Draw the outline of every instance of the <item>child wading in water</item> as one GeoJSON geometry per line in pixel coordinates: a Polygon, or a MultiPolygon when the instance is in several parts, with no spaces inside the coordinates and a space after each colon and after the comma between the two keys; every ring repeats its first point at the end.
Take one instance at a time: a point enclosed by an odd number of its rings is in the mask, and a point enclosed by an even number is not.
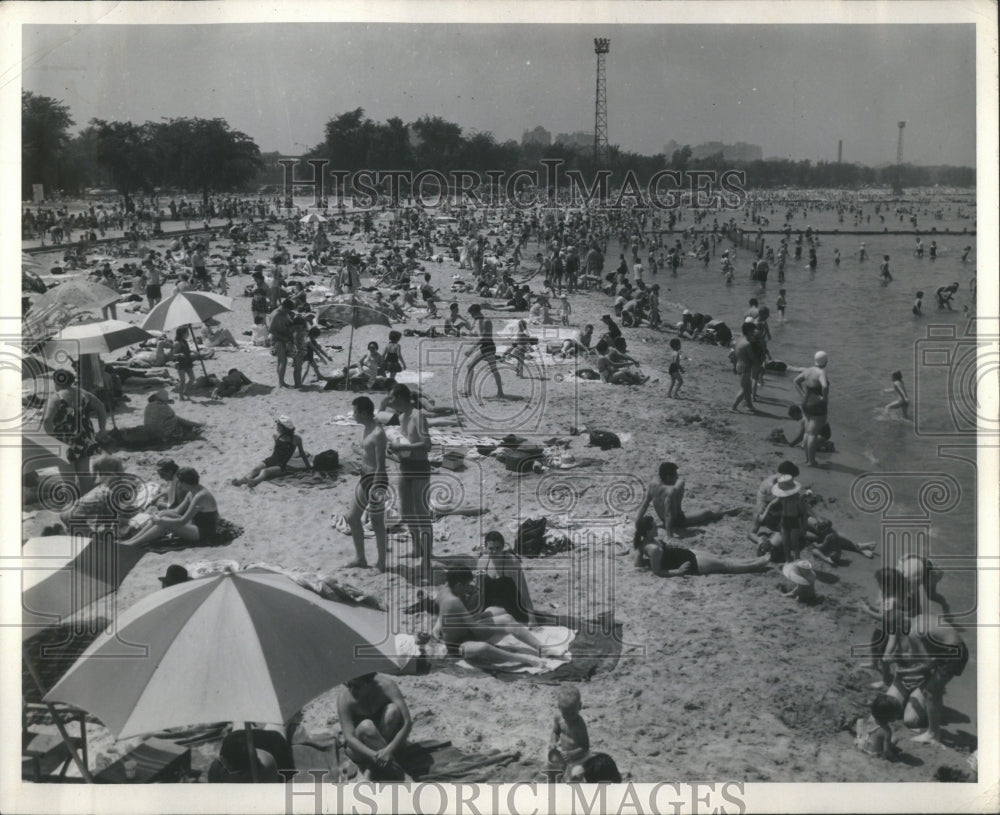
{"type": "Polygon", "coordinates": [[[916,291],[916,298],[913,305],[912,311],[915,316],[922,316],[922,300],[924,295],[924,291],[916,291]]]}
{"type": "Polygon", "coordinates": [[[549,746],[548,761],[550,771],[558,770],[561,766],[564,781],[569,781],[574,778],[574,770],[579,776],[583,763],[589,755],[590,745],[586,723],[580,715],[582,704],[579,691],[575,686],[565,685],[560,688],[557,698],[559,713],[555,718],[549,746]]]}
{"type": "Polygon", "coordinates": [[[399,331],[394,330],[389,333],[389,341],[386,347],[382,361],[382,371],[390,382],[394,384],[397,373],[406,369],[406,365],[403,359],[399,343],[402,337],[399,331]]]}
{"type": "Polygon", "coordinates": [[[684,382],[682,375],[684,370],[681,366],[681,340],[674,338],[670,340],[669,346],[672,350],[668,370],[671,380],[667,396],[671,398],[677,397],[684,382]]]}
{"type": "Polygon", "coordinates": [[[784,323],[785,311],[787,303],[786,298],[786,289],[782,288],[779,291],[779,295],[776,301],[776,308],[779,314],[779,320],[784,323]]]}
{"type": "Polygon", "coordinates": [[[891,374],[892,382],[892,388],[887,390],[896,394],[898,398],[886,406],[886,412],[894,408],[899,408],[904,418],[909,419],[908,411],[909,399],[903,381],[903,377],[900,370],[896,370],[891,374]]]}

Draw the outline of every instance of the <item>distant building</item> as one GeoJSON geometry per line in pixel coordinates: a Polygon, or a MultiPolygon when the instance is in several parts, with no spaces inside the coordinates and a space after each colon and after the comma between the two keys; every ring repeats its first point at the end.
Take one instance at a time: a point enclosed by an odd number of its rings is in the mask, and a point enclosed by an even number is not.
{"type": "Polygon", "coordinates": [[[536,144],[545,147],[551,146],[552,142],[551,132],[540,126],[538,126],[533,129],[524,131],[522,137],[522,146],[530,144],[536,144]]]}
{"type": "Polygon", "coordinates": [[[570,133],[558,133],[554,140],[555,144],[579,148],[592,148],[594,143],[594,136],[593,132],[581,131],[570,133]]]}
{"type": "Polygon", "coordinates": [[[758,145],[739,142],[730,145],[719,141],[710,141],[692,147],[692,159],[704,159],[721,153],[725,160],[730,161],[749,162],[747,161],[761,160],[763,156],[762,148],[758,145]]]}
{"type": "Polygon", "coordinates": [[[672,139],[664,145],[663,153],[668,159],[672,156],[674,152],[680,150],[683,145],[672,139]]]}

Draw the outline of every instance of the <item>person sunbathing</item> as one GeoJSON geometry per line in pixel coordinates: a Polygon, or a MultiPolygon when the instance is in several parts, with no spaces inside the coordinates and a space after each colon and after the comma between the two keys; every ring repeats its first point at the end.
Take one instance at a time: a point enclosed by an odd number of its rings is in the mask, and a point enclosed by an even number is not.
{"type": "Polygon", "coordinates": [[[706,553],[670,545],[657,539],[657,523],[651,515],[645,515],[636,522],[633,546],[635,551],[634,564],[637,568],[648,566],[655,575],[663,577],[716,574],[739,574],[766,570],[770,563],[770,555],[764,555],[754,559],[739,560],[717,557],[706,553]]]}
{"type": "Polygon", "coordinates": [[[646,494],[637,514],[637,520],[644,516],[648,508],[652,506],[666,531],[668,538],[676,537],[674,530],[681,527],[695,526],[709,522],[720,520],[727,515],[735,514],[738,510],[733,509],[724,511],[706,510],[691,514],[685,514],[682,506],[686,485],[684,479],[679,478],[679,466],[672,462],[663,462],[659,467],[657,480],[652,481],[648,484],[646,494]]]}
{"type": "Polygon", "coordinates": [[[282,416],[276,421],[277,433],[274,438],[274,447],[271,455],[266,458],[245,477],[233,479],[230,483],[235,486],[245,485],[252,488],[264,481],[272,479],[284,473],[290,460],[297,451],[308,469],[311,465],[304,448],[301,437],[295,433],[294,423],[286,416],[282,416]]]}
{"type": "Polygon", "coordinates": [[[149,543],[170,534],[185,542],[208,542],[215,534],[219,516],[215,496],[205,487],[200,485],[197,471],[189,467],[182,467],[176,474],[178,489],[183,498],[175,510],[150,511],[150,520],[129,539],[120,542],[125,545],[139,545],[149,543]]]}
{"type": "Polygon", "coordinates": [[[412,719],[406,702],[395,682],[374,672],[347,681],[337,694],[338,717],[346,746],[347,756],[363,770],[366,780],[404,780],[404,772],[394,757],[405,744],[412,727],[412,719]]]}
{"type": "Polygon", "coordinates": [[[529,667],[544,667],[543,645],[528,629],[499,607],[482,608],[474,575],[468,568],[448,569],[445,576],[446,582],[439,591],[437,599],[439,612],[432,634],[446,646],[449,655],[462,657],[472,664],[484,667],[496,666],[516,662],[529,667]],[[522,643],[522,647],[502,647],[495,644],[509,633],[522,643]]]}

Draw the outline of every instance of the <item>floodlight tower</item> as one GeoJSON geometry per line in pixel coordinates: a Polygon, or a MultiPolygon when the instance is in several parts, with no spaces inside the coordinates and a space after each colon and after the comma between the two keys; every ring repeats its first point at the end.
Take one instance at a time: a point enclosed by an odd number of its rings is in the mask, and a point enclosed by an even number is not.
{"type": "Polygon", "coordinates": [[[606,163],[608,152],[607,119],[605,56],[609,51],[610,38],[594,38],[594,44],[596,59],[596,82],[595,105],[594,144],[594,164],[599,167],[606,163]]]}
{"type": "Polygon", "coordinates": [[[896,175],[894,192],[898,193],[902,193],[902,186],[901,182],[902,178],[903,142],[903,135],[906,121],[898,121],[898,136],[896,162],[896,175]]]}

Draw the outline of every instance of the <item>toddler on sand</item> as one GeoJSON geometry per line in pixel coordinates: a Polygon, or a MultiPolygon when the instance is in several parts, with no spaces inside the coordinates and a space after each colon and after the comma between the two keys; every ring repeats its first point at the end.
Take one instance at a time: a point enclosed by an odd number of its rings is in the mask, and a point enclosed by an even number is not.
{"type": "Polygon", "coordinates": [[[578,776],[582,774],[582,767],[589,754],[590,743],[586,723],[580,715],[582,704],[579,691],[575,686],[565,685],[560,688],[557,698],[559,714],[554,717],[554,723],[549,746],[548,760],[550,770],[562,764],[563,781],[573,780],[575,772],[578,776]]]}
{"type": "Polygon", "coordinates": [[[855,744],[861,751],[874,756],[894,760],[900,751],[893,740],[891,722],[902,715],[901,706],[897,700],[886,694],[877,695],[871,705],[871,712],[867,719],[863,717],[857,719],[855,726],[855,744]]]}

